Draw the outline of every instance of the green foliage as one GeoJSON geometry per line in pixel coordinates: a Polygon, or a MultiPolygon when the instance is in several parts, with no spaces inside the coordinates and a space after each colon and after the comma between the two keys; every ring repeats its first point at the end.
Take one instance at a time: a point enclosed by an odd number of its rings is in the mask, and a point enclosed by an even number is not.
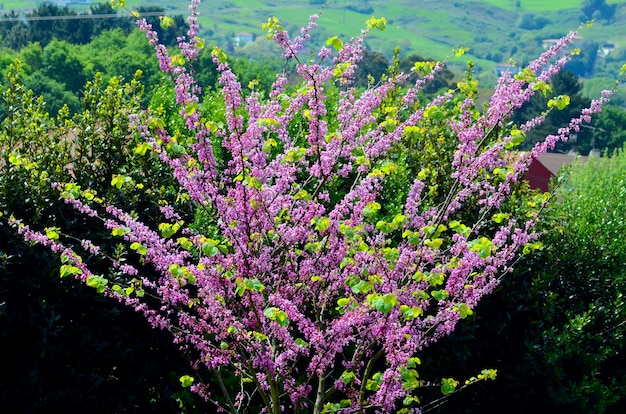
{"type": "MultiPolygon", "coordinates": [[[[382,214],[396,214],[406,196],[408,189],[406,184],[412,182],[411,177],[418,177],[426,182],[428,186],[424,196],[427,200],[426,205],[433,206],[443,201],[446,195],[443,189],[451,189],[454,181],[450,178],[452,157],[457,144],[448,121],[458,116],[458,109],[466,96],[473,97],[477,96],[477,84],[472,77],[471,66],[466,79],[460,83],[460,94],[456,99],[448,101],[442,105],[425,108],[424,119],[421,125],[408,129],[401,144],[397,145],[386,165],[381,167],[381,173],[390,175],[387,182],[389,191],[384,192],[382,205],[386,207],[382,214]]],[[[388,114],[397,112],[399,108],[394,105],[393,96],[389,96],[388,103],[380,115],[381,119],[388,114]]],[[[478,116],[478,111],[474,111],[474,116],[478,116]]],[[[490,139],[497,139],[493,135],[490,139]]]]}
{"type": "Polygon", "coordinates": [[[65,85],[45,75],[41,71],[37,71],[31,76],[25,79],[24,84],[27,88],[37,92],[37,94],[43,97],[45,101],[47,110],[52,114],[57,115],[65,105],[71,113],[75,113],[79,111],[81,106],[79,98],[74,94],[66,89],[65,85]]]}
{"type": "Polygon", "coordinates": [[[498,381],[476,386],[450,398],[438,412],[494,411],[525,412],[618,413],[624,403],[623,390],[626,385],[625,335],[626,247],[623,241],[626,230],[626,153],[619,149],[609,158],[590,157],[586,162],[579,161],[561,174],[552,204],[548,204],[541,226],[544,231],[541,248],[518,264],[519,270],[478,306],[471,317],[461,323],[451,337],[440,343],[446,352],[429,351],[422,358],[426,363],[421,375],[428,375],[430,370],[450,366],[450,375],[461,378],[482,365],[498,367],[498,381]]]}
{"type": "Polygon", "coordinates": [[[551,23],[550,20],[542,16],[538,16],[533,13],[525,13],[521,15],[518,25],[521,29],[530,30],[535,30],[542,29],[546,26],[551,23]]]}
{"type": "MultiPolygon", "coordinates": [[[[432,81],[427,83],[424,88],[424,92],[429,96],[442,90],[446,90],[455,86],[453,82],[455,75],[448,67],[444,67],[442,71],[437,73],[432,81]]],[[[419,62],[423,68],[426,63],[428,68],[430,67],[436,62],[432,59],[426,59],[419,55],[413,54],[403,58],[399,61],[398,68],[402,73],[413,73],[407,82],[414,83],[418,75],[414,69],[419,62]]]]}
{"type": "MultiPolygon", "coordinates": [[[[86,256],[88,263],[97,268],[100,276],[89,278],[86,287],[67,276],[81,273],[76,264],[59,260],[45,250],[26,244],[7,223],[12,211],[16,219],[27,219],[31,226],[44,230],[48,238],[74,244],[60,229],[69,229],[75,236],[96,239],[103,237],[101,224],[77,215],[73,209],[58,202],[59,192],[51,187],[52,182],[78,182],[61,186],[68,197],[106,198],[136,209],[136,214],[144,220],[157,220],[159,206],[156,201],[175,203],[177,192],[149,151],[138,153],[132,150],[141,137],[129,133],[127,111],[139,111],[142,88],[138,80],[123,81],[116,77],[105,83],[100,75],[85,87],[80,112],[72,117],[63,107],[55,118],[47,113],[47,105],[21,82],[20,64],[16,63],[9,71],[2,96],[3,116],[0,126],[0,337],[3,347],[0,362],[4,374],[0,380],[0,396],[4,409],[13,412],[79,412],[112,413],[132,411],[163,412],[196,412],[197,399],[180,389],[178,379],[189,365],[170,344],[171,338],[165,333],[152,330],[139,315],[117,303],[104,300],[98,291],[117,283],[117,276],[91,256],[86,256]],[[146,183],[158,191],[147,196],[135,186],[119,191],[110,185],[113,173],[132,177],[136,183],[146,183]]],[[[127,261],[126,254],[115,246],[110,246],[116,260],[127,261]]],[[[140,285],[131,285],[132,293],[138,296],[143,292],[140,285]]]]}
{"type": "Polygon", "coordinates": [[[585,164],[578,163],[560,177],[560,185],[556,192],[557,201],[548,209],[544,226],[552,230],[544,236],[546,268],[544,289],[553,297],[551,305],[556,307],[552,320],[553,324],[543,336],[546,363],[552,365],[562,381],[553,397],[571,412],[608,412],[623,404],[623,398],[614,392],[626,386],[626,369],[623,362],[625,328],[622,323],[626,318],[623,295],[626,290],[626,247],[622,241],[626,230],[626,179],[626,153],[619,149],[611,158],[590,157],[585,164]]]}
{"type": "Polygon", "coordinates": [[[589,19],[597,19],[598,17],[606,19],[612,18],[615,12],[616,5],[607,6],[606,0],[580,0],[580,6],[581,10],[585,15],[589,19]]]}
{"type": "Polygon", "coordinates": [[[592,146],[596,149],[600,149],[602,153],[606,150],[609,154],[616,150],[622,149],[626,142],[626,110],[619,106],[606,106],[603,110],[595,119],[592,126],[591,133],[593,142],[592,146]]]}
{"type": "MultiPolygon", "coordinates": [[[[543,124],[527,134],[521,148],[525,150],[529,150],[538,141],[550,134],[555,134],[559,128],[567,125],[574,114],[580,113],[581,109],[589,106],[590,100],[582,96],[582,85],[576,75],[571,72],[561,72],[555,76],[545,93],[537,94],[514,115],[513,120],[518,126],[531,119],[542,114],[546,114],[546,119],[543,124]]],[[[555,150],[559,152],[577,151],[585,155],[592,149],[591,136],[591,129],[583,128],[577,134],[576,140],[556,144],[555,150]]]]}

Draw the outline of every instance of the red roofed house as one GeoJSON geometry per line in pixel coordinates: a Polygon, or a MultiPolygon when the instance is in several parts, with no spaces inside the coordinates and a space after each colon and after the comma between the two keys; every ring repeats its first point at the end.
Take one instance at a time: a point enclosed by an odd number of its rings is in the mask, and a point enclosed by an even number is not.
{"type": "MultiPolygon", "coordinates": [[[[557,175],[561,167],[574,161],[577,157],[576,155],[553,153],[546,153],[539,156],[539,158],[533,160],[523,178],[528,181],[531,188],[540,190],[544,192],[549,191],[549,183],[552,178],[557,175]]],[[[579,157],[584,160],[588,157],[579,157]]]]}

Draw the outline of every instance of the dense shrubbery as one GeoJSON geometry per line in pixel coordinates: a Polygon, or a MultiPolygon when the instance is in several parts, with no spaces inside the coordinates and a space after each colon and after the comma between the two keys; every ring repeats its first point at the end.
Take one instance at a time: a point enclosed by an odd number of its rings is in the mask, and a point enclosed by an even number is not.
{"type": "MultiPolygon", "coordinates": [[[[26,242],[7,227],[0,225],[0,323],[1,343],[0,362],[4,374],[0,383],[0,399],[5,410],[16,413],[61,411],[106,413],[149,411],[174,412],[180,404],[175,399],[189,399],[177,387],[180,372],[188,364],[170,344],[170,335],[153,330],[134,312],[114,302],[105,300],[93,290],[69,278],[59,279],[59,259],[49,251],[26,242]]],[[[86,85],[81,110],[72,117],[63,109],[57,118],[48,116],[42,99],[38,99],[21,84],[19,64],[9,72],[7,89],[3,93],[2,107],[5,115],[1,125],[0,142],[0,214],[5,221],[12,212],[40,228],[64,227],[78,237],[101,239],[104,235],[98,223],[57,202],[58,192],[50,187],[50,181],[76,182],[92,189],[98,197],[110,197],[150,223],[158,209],[154,197],[130,188],[122,193],[110,185],[112,174],[123,172],[162,193],[160,197],[176,202],[177,186],[157,161],[136,151],[143,141],[130,131],[127,113],[138,111],[143,87],[136,79],[125,83],[115,77],[105,84],[100,77],[86,85]]],[[[91,266],[100,267],[99,261],[89,260],[91,266]]],[[[189,409],[194,402],[186,402],[189,409]]]]}
{"type": "Polygon", "coordinates": [[[514,413],[551,411],[577,413],[619,413],[623,410],[626,370],[624,339],[626,314],[624,305],[626,253],[623,238],[626,231],[624,193],[626,189],[626,155],[619,149],[612,157],[593,157],[585,162],[581,160],[562,172],[552,202],[548,205],[540,223],[544,250],[520,262],[514,275],[505,279],[493,295],[486,298],[476,309],[476,317],[469,321],[463,321],[454,333],[440,343],[441,347],[426,352],[434,370],[451,366],[455,375],[465,375],[482,365],[492,365],[500,371],[498,381],[480,386],[451,398],[438,412],[447,413],[504,411],[514,413]]]}

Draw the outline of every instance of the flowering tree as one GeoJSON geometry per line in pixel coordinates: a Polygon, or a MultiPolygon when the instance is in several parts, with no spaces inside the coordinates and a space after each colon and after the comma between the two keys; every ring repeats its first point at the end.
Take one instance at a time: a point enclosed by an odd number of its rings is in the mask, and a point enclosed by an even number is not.
{"type": "MultiPolygon", "coordinates": [[[[546,197],[530,200],[521,216],[511,214],[508,197],[533,158],[548,150],[599,111],[612,92],[606,92],[567,127],[537,145],[529,154],[510,155],[527,131],[544,121],[545,113],[523,125],[506,130],[509,116],[535,93],[549,90],[548,80],[572,58],[567,49],[576,33],[569,34],[517,75],[503,74],[486,109],[480,114],[475,108],[472,78],[424,105],[417,99],[422,88],[444,65],[440,63],[416,63],[414,71],[425,75],[407,90],[398,88],[408,75],[394,73],[359,94],[350,84],[370,30],[384,29],[385,19],[369,19],[362,34],[345,42],[333,36],[313,59],[305,61],[298,55],[316,24],[317,16],[292,40],[274,17],[263,26],[267,33],[283,50],[283,58],[295,61],[301,83],[293,90],[287,87],[287,75],[280,72],[267,96],[255,90],[245,94],[221,49],[213,48],[213,59],[218,70],[223,114],[201,101],[201,90],[193,77],[193,63],[206,44],[198,36],[198,0],[192,0],[188,36],[179,38],[179,54],[170,55],[146,20],[137,21],[159,58],[161,69],[175,81],[176,97],[190,143],[146,112],[129,113],[133,128],[146,139],[139,151],[153,151],[170,169],[203,219],[188,226],[171,205],[162,205],[165,221],[154,230],[77,183],[55,183],[65,201],[87,215],[101,219],[114,237],[122,238],[142,261],[136,266],[114,260],[115,276],[93,274],[75,251],[62,243],[58,228],[40,233],[13,219],[22,234],[62,254],[61,276],[74,275],[94,288],[135,308],[156,328],[171,330],[175,342],[192,357],[194,370],[211,370],[213,380],[206,384],[187,374],[180,381],[226,412],[245,412],[251,403],[260,404],[265,412],[419,412],[418,388],[427,385],[418,375],[419,351],[452,331],[458,320],[469,315],[480,298],[491,291],[519,254],[540,247],[532,228],[546,197]],[[454,143],[445,169],[423,167],[409,182],[397,184],[398,171],[403,169],[392,155],[411,138],[428,136],[434,121],[446,128],[454,143]],[[387,183],[396,179],[393,189],[403,202],[383,203],[387,183]],[[448,172],[445,188],[436,187],[437,174],[448,172]]],[[[121,173],[110,178],[117,188],[136,183],[121,173]]],[[[445,377],[440,383],[443,394],[453,392],[459,382],[445,377]]],[[[566,96],[549,100],[549,111],[567,105],[566,96]]],[[[99,248],[87,240],[81,243],[87,254],[99,254],[99,248]]],[[[467,383],[496,376],[493,370],[485,370],[467,383]]]]}

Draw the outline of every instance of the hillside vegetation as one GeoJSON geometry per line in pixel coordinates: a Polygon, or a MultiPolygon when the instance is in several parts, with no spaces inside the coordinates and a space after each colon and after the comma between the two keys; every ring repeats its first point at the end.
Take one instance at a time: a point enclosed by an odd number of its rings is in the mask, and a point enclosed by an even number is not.
{"type": "MultiPolygon", "coordinates": [[[[451,54],[451,49],[463,46],[470,48],[469,56],[483,72],[483,80],[491,83],[496,79],[493,70],[497,63],[507,63],[512,59],[521,66],[543,49],[542,40],[557,38],[588,20],[595,20],[593,28],[583,33],[582,49],[586,66],[576,71],[579,76],[601,78],[606,73],[615,73],[615,67],[626,58],[626,0],[593,1],[565,0],[548,2],[540,0],[488,0],[467,2],[461,1],[365,0],[349,3],[344,0],[329,1],[324,7],[323,0],[218,0],[200,4],[202,34],[212,42],[255,59],[271,54],[270,48],[262,35],[261,25],[268,17],[277,16],[289,32],[296,34],[311,14],[321,12],[320,28],[312,33],[312,45],[317,46],[333,35],[347,38],[358,34],[365,20],[373,15],[386,17],[389,22],[386,32],[370,37],[368,46],[390,58],[396,46],[400,46],[402,55],[416,54],[441,59],[451,54]],[[256,40],[250,44],[236,45],[235,35],[242,32],[250,33],[256,40]],[[618,47],[596,60],[597,53],[608,42],[618,47]]],[[[160,6],[166,9],[168,14],[186,14],[187,0],[173,0],[163,4],[141,0],[129,0],[127,4],[130,9],[145,6],[160,6]]],[[[34,1],[2,2],[6,14],[12,10],[19,14],[36,8],[39,2],[34,1]]],[[[77,12],[90,10],[88,5],[68,5],[77,12]]],[[[465,57],[462,62],[451,61],[451,65],[464,65],[465,57]]]]}

